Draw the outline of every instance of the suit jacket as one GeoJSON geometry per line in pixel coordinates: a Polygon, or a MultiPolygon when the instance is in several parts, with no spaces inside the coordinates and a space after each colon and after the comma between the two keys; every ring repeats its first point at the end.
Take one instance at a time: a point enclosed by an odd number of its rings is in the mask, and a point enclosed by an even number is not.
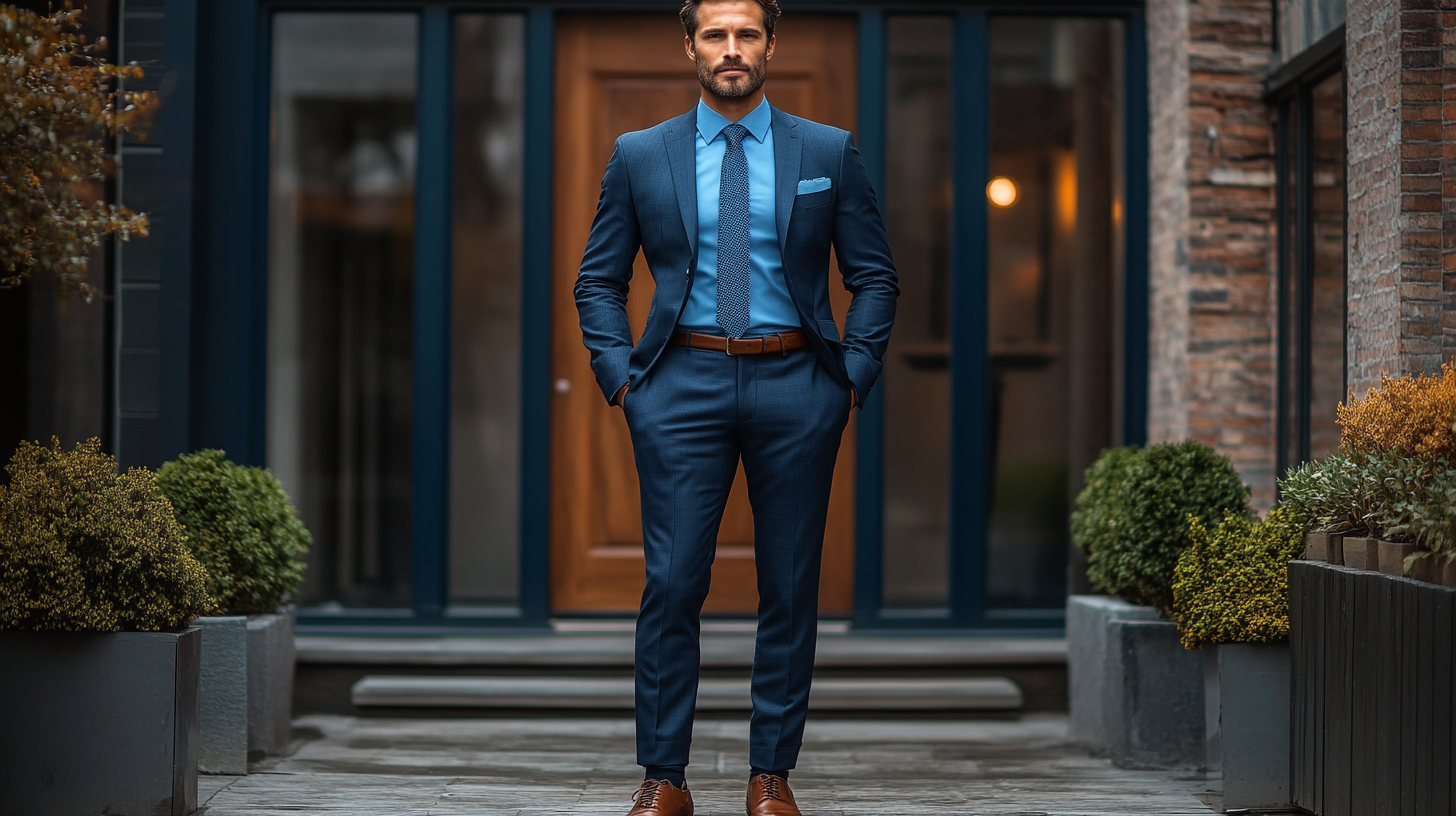
{"type": "MultiPolygon", "coordinates": [[[[624,383],[637,383],[648,376],[675,329],[687,297],[697,259],[696,110],[644,130],[619,136],[603,178],[599,202],[574,290],[584,340],[598,384],[609,402],[624,383]],[[657,285],[643,335],[634,347],[625,308],[634,262],[640,246],[657,285]]],[[[898,283],[881,215],[862,160],[848,132],[789,115],[775,108],[773,114],[777,230],[787,288],[814,353],[843,386],[853,386],[861,405],[878,377],[894,317],[898,283]],[[842,341],[831,311],[827,285],[831,245],[846,289],[853,295],[842,341]],[[830,179],[829,189],[798,195],[799,180],[830,179]]]]}

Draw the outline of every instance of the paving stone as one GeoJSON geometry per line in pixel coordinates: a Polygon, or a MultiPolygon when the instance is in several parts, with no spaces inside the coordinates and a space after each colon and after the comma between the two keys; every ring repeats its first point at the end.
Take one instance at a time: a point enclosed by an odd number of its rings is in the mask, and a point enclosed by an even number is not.
{"type": "MultiPolygon", "coordinates": [[[[641,772],[634,762],[634,726],[629,719],[393,719],[314,715],[295,720],[295,742],[289,755],[255,764],[249,777],[210,777],[203,816],[268,816],[303,813],[358,816],[461,816],[487,813],[538,816],[552,814],[625,815],[641,772]]],[[[1035,714],[1012,720],[811,719],[792,784],[806,816],[910,816],[945,814],[1108,816],[1206,814],[1212,811],[1198,798],[1208,786],[1203,774],[1121,770],[1069,743],[1066,716],[1035,714]]],[[[699,815],[741,815],[747,774],[748,732],[746,718],[699,719],[688,777],[699,815]]]]}

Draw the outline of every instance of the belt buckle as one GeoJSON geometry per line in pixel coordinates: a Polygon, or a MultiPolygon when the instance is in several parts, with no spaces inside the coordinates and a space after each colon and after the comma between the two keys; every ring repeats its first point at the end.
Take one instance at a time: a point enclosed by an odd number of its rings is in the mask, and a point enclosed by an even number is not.
{"type": "Polygon", "coordinates": [[[734,356],[731,349],[731,344],[734,338],[725,336],[725,354],[730,357],[734,356]]]}

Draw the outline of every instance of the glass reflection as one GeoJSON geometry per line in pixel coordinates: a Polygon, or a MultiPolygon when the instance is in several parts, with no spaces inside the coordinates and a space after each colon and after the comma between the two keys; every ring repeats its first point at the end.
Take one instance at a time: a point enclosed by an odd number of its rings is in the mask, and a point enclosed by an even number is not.
{"type": "Polygon", "coordinates": [[[279,13],[274,18],[269,248],[268,461],[296,502],[315,542],[302,599],[356,605],[401,606],[409,603],[411,377],[412,373],[413,207],[416,130],[416,17],[409,14],[279,13]]]}
{"type": "Polygon", "coordinates": [[[450,596],[453,604],[501,605],[513,603],[517,597],[519,524],[521,304],[521,207],[524,77],[524,20],[519,14],[463,14],[455,17],[455,102],[454,117],[451,448],[450,463],[450,596]]]}
{"type": "Polygon", "coordinates": [[[1309,398],[1307,421],[1309,430],[1308,458],[1321,459],[1339,450],[1339,429],[1335,422],[1335,408],[1345,395],[1345,325],[1346,321],[1345,266],[1345,92],[1342,73],[1334,74],[1311,89],[1310,181],[1311,185],[1311,266],[1309,334],[1310,353],[1309,398]]]}
{"type": "Polygon", "coordinates": [[[1068,509],[1084,471],[1100,450],[1115,442],[1120,272],[1121,83],[1120,78],[1121,26],[1115,21],[1044,18],[994,18],[991,25],[990,176],[1010,179],[1017,193],[1007,206],[988,205],[988,334],[991,380],[990,435],[994,467],[987,534],[987,605],[993,608],[1061,608],[1067,587],[1068,509]]]}
{"type": "Polygon", "coordinates": [[[889,17],[888,21],[885,178],[885,218],[901,286],[896,325],[885,359],[882,380],[885,403],[884,448],[883,604],[887,607],[944,607],[947,602],[947,566],[949,531],[950,419],[949,331],[950,327],[950,92],[953,25],[950,17],[889,17]]]}

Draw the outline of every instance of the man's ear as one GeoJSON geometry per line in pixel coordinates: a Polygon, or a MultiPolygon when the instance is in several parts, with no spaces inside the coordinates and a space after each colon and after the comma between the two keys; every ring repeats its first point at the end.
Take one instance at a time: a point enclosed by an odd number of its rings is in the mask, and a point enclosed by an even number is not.
{"type": "Polygon", "coordinates": [[[696,62],[696,57],[693,38],[685,34],[684,39],[684,45],[685,51],[689,59],[696,62]]]}
{"type": "Polygon", "coordinates": [[[769,39],[765,59],[771,59],[773,55],[776,38],[772,34],[769,39]]]}

